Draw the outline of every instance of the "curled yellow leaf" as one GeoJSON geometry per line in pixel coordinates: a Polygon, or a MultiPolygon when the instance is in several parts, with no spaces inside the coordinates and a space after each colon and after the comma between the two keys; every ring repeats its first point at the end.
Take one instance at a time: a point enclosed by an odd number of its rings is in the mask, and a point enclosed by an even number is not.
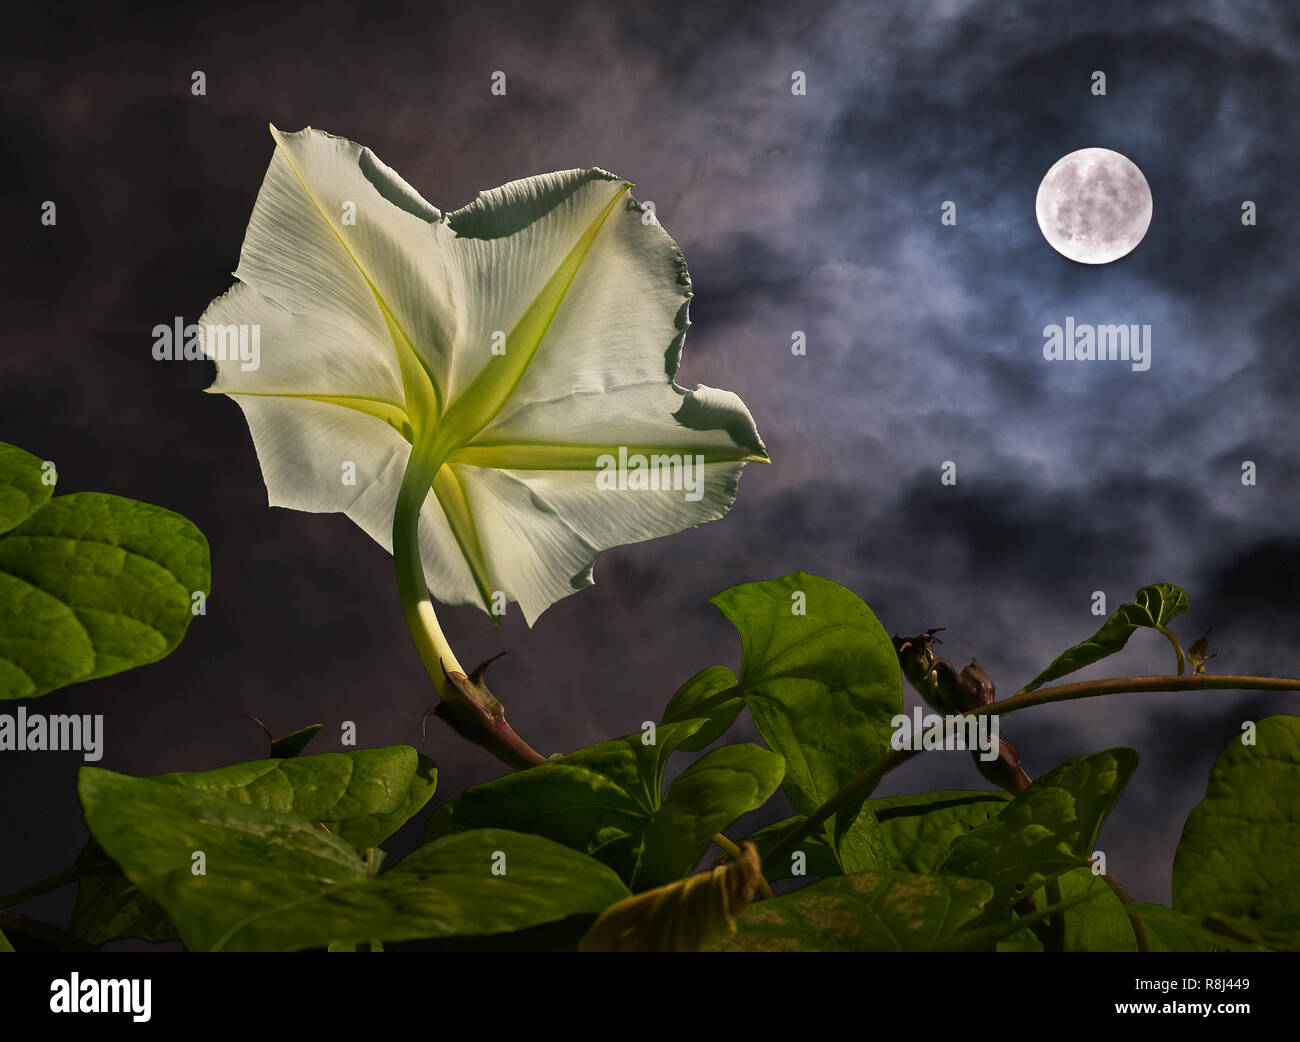
{"type": "Polygon", "coordinates": [[[745,842],[737,859],[715,868],[617,902],[604,911],[581,941],[579,950],[593,952],[698,951],[706,941],[716,936],[735,932],[737,918],[753,897],[762,877],[760,856],[753,843],[745,842]]]}

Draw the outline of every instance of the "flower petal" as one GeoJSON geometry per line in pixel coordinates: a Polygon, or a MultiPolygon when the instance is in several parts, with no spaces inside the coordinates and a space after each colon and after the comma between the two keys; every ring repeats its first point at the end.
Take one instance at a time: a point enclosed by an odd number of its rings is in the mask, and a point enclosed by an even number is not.
{"type": "MultiPolygon", "coordinates": [[[[730,439],[704,438],[720,450],[745,449],[735,456],[766,457],[750,416],[737,396],[707,388],[691,395],[674,384],[687,326],[691,283],[681,252],[650,212],[624,192],[629,184],[600,169],[532,177],[480,195],[472,205],[447,217],[458,236],[454,244],[467,290],[474,294],[468,329],[477,331],[458,357],[453,383],[457,396],[503,398],[486,423],[475,427],[461,443],[614,443],[617,426],[628,429],[618,439],[647,442],[676,413],[679,427],[732,432],[730,439]],[[543,299],[549,300],[546,323],[530,323],[531,338],[516,344],[517,325],[543,299]],[[502,372],[496,382],[508,387],[508,396],[481,387],[494,366],[502,372]],[[503,356],[491,357],[491,335],[509,328],[503,356]],[[556,275],[569,276],[557,289],[556,275]]],[[[687,444],[675,436],[664,444],[687,444]]]]}
{"type": "Polygon", "coordinates": [[[594,583],[593,568],[600,550],[662,536],[723,517],[735,499],[742,463],[706,464],[698,477],[701,497],[697,502],[686,498],[682,490],[606,490],[597,487],[592,474],[578,471],[498,471],[467,467],[466,486],[483,511],[492,511],[483,539],[494,584],[519,604],[529,625],[553,602],[594,583]]]}
{"type": "MultiPolygon", "coordinates": [[[[464,299],[456,266],[447,263],[454,234],[433,208],[364,146],[310,129],[287,135],[272,128],[276,149],[250,220],[236,277],[293,315],[314,316],[318,322],[337,324],[340,338],[350,340],[352,351],[387,356],[404,377],[409,412],[417,378],[441,387],[450,366],[450,355],[463,319],[458,302],[464,299]]],[[[305,338],[293,341],[294,350],[319,361],[334,351],[337,345],[305,338]]]]}
{"type": "Polygon", "coordinates": [[[466,295],[466,320],[453,364],[449,399],[461,398],[485,369],[504,370],[502,383],[508,393],[522,369],[527,368],[551,318],[549,306],[533,318],[543,320],[521,329],[520,324],[539,301],[551,281],[561,303],[569,288],[569,282],[587,259],[615,205],[624,197],[630,183],[602,169],[564,171],[515,181],[493,190],[479,193],[473,203],[448,215],[447,223],[455,232],[454,257],[466,295]],[[498,334],[506,334],[503,354],[492,353],[498,334]]]}
{"type": "MultiPolygon", "coordinates": [[[[595,453],[615,451],[619,445],[662,448],[666,451],[691,451],[704,454],[710,461],[766,461],[767,453],[748,410],[736,394],[701,385],[691,393],[662,379],[646,384],[633,384],[602,391],[571,391],[568,395],[523,405],[495,422],[454,458],[483,465],[495,465],[494,460],[509,460],[508,447],[523,455],[528,448],[544,458],[547,450],[572,445],[600,446],[595,453]]],[[[587,469],[595,469],[591,458],[587,469]]],[[[501,465],[524,466],[507,462],[501,465]]]]}
{"type": "Polygon", "coordinates": [[[766,457],[751,417],[735,395],[703,386],[690,393],[661,387],[634,387],[600,396],[592,404],[579,395],[551,414],[555,425],[565,425],[581,443],[522,442],[471,446],[452,455],[452,465],[461,473],[476,517],[490,510],[495,521],[491,539],[482,538],[486,570],[495,588],[518,601],[530,625],[551,602],[593,583],[593,565],[600,550],[667,535],[723,517],[735,500],[744,460],[766,457]],[[604,487],[597,479],[612,462],[638,464],[637,453],[660,489],[604,487]],[[471,494],[485,484],[495,489],[490,499],[471,494]],[[679,404],[676,413],[666,412],[664,396],[679,404]],[[517,488],[508,488],[497,479],[505,477],[517,488]]]}
{"type": "MultiPolygon", "coordinates": [[[[412,446],[385,423],[359,412],[308,399],[283,399],[238,395],[234,397],[246,416],[268,492],[269,505],[310,512],[343,512],[389,553],[392,549],[392,524],[398,491],[412,446]],[[355,484],[344,483],[351,475],[351,463],[355,468],[355,484]]],[[[483,604],[466,558],[455,551],[455,536],[431,491],[421,516],[421,554],[429,584],[446,604],[483,604]]]]}
{"type": "Polygon", "coordinates": [[[401,377],[390,343],[381,350],[358,350],[369,334],[357,323],[319,312],[293,314],[248,285],[240,282],[210,304],[201,318],[206,354],[218,361],[218,375],[208,392],[262,397],[336,399],[354,409],[381,418],[400,431],[409,426],[401,377]],[[251,361],[242,361],[230,350],[238,342],[242,328],[249,344],[251,361]],[[249,328],[256,327],[255,341],[249,328]]]}
{"type": "MultiPolygon", "coordinates": [[[[452,466],[464,490],[488,567],[488,601],[496,590],[504,593],[507,601],[518,602],[529,627],[550,604],[591,583],[591,566],[598,552],[569,523],[535,495],[527,483],[506,472],[470,467],[452,466]]],[[[441,601],[446,599],[431,577],[429,590],[441,601]]],[[[421,517],[422,530],[429,519],[426,511],[421,517]]],[[[427,577],[431,562],[424,556],[427,577]]]]}

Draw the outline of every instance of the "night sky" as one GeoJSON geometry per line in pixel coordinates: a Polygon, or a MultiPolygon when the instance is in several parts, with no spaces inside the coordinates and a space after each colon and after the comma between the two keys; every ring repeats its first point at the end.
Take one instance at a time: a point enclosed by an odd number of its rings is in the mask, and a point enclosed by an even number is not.
{"type": "MultiPolygon", "coordinates": [[[[196,318],[227,287],[273,146],[266,126],[320,128],[364,144],[444,212],[515,177],[599,165],[631,180],[685,253],[695,291],[679,384],[731,389],[749,406],[775,463],[748,467],[726,520],[601,555],[592,587],[551,606],[530,630],[514,607],[497,631],[476,608],[440,609],[452,645],[467,666],[504,650],[489,679],[516,729],[544,754],[639,730],[690,675],[714,663],[739,666],[740,639],[707,599],[723,587],[802,570],[832,578],[861,594],[891,634],[947,626],[941,650],[960,668],[974,655],[1007,696],[1101,622],[1089,612],[1096,589],[1115,607],[1155,580],[1186,587],[1192,610],[1173,625],[1186,644],[1213,626],[1211,671],[1287,675],[1300,673],[1299,256],[1294,243],[1300,220],[1300,12],[1287,2],[1015,4],[945,0],[866,4],[479,3],[187,7],[160,17],[96,9],[63,17],[50,4],[10,22],[2,58],[5,333],[0,353],[0,437],[58,465],[61,492],[97,489],[158,503],[192,518],[212,543],[213,596],[180,648],[163,662],[32,701],[29,711],[106,714],[105,767],[134,774],[212,767],[266,755],[252,712],[278,733],[323,721],[313,752],[337,750],[340,721],[356,720],[361,746],[417,741],[420,714],[435,698],[401,617],[390,556],[345,517],[270,509],[246,423],[234,401],[201,393],[215,375],[210,362],[154,362],[152,327],[196,318]],[[1155,199],[1151,229],[1132,255],[1107,266],[1076,265],[1048,247],[1033,218],[1038,182],[1061,155],[1092,145],[1118,150],[1141,167],[1155,199]],[[1043,360],[1043,326],[1077,321],[1152,325],[1152,366],[1043,360]],[[41,226],[42,201],[57,202],[57,226],[41,226]],[[507,73],[507,96],[489,93],[494,70],[507,73]],[[958,484],[940,485],[942,462],[956,462],[958,484]],[[957,203],[957,225],[940,225],[943,201],[957,203]],[[192,71],[206,73],[207,96],[191,95],[192,71]],[[791,354],[792,331],[806,332],[807,356],[791,354]],[[1242,226],[1242,201],[1256,203],[1258,225],[1242,226]],[[1106,72],[1107,95],[1090,93],[1093,70],[1106,72]],[[1242,486],[1244,460],[1257,464],[1257,486],[1242,486]],[[793,71],[806,73],[807,96],[791,94],[793,71]]],[[[1036,708],[1005,723],[1031,776],[1111,744],[1138,746],[1142,764],[1098,844],[1133,897],[1168,902],[1172,852],[1215,758],[1248,719],[1297,710],[1294,696],[1206,692],[1112,697],[1036,708]]],[[[0,892],[66,868],[86,838],[74,789],[80,753],[0,754],[0,892]]],[[[424,748],[440,765],[440,801],[504,769],[438,723],[424,748]]],[[[985,786],[965,753],[922,756],[887,777],[880,794],[985,786]]],[[[1172,651],[1156,633],[1138,632],[1127,650],[1079,677],[1172,672],[1172,651]]],[[[71,887],[20,909],[63,924],[71,887]]],[[[416,844],[424,816],[389,845],[396,856],[416,844]]],[[[754,737],[746,717],[732,740],[754,737]]]]}

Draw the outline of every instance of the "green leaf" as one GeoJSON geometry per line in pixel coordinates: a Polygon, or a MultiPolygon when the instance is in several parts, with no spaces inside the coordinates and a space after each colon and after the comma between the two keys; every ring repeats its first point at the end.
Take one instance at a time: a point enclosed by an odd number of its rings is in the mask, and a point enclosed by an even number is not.
{"type": "Polygon", "coordinates": [[[322,728],[323,724],[313,724],[299,729],[272,741],[270,750],[272,757],[283,758],[290,758],[298,755],[314,738],[322,728]]]}
{"type": "MultiPolygon", "coordinates": [[[[784,862],[765,863],[763,867],[765,876],[769,882],[805,876],[825,878],[844,874],[825,835],[812,835],[802,841],[799,848],[784,862]],[[797,877],[792,874],[797,855],[801,851],[804,855],[801,876],[797,877]]],[[[753,843],[763,859],[776,848],[782,838],[790,829],[806,820],[805,815],[796,815],[763,827],[746,837],[746,841],[753,843]]]]}
{"type": "Polygon", "coordinates": [[[684,684],[674,695],[665,710],[662,719],[664,723],[700,718],[708,722],[679,747],[685,751],[698,751],[713,743],[732,725],[745,703],[738,689],[733,698],[726,698],[725,693],[737,688],[737,681],[732,671],[724,666],[711,666],[699,672],[684,684]]]}
{"type": "Polygon", "coordinates": [[[1186,611],[1189,604],[1188,594],[1179,587],[1166,583],[1158,583],[1141,588],[1133,601],[1121,605],[1091,638],[1069,649],[1052,662],[1046,669],[1021,689],[1021,693],[1033,690],[1052,680],[1073,672],[1121,650],[1135,630],[1141,627],[1164,629],[1169,621],[1186,611]]]}
{"type": "MultiPolygon", "coordinates": [[[[799,572],[775,580],[738,585],[711,598],[740,632],[744,650],[739,682],[761,736],[786,761],[785,790],[797,812],[808,816],[873,761],[888,751],[892,718],[902,712],[901,675],[893,643],[865,603],[852,592],[827,579],[799,572]]],[[[831,822],[838,855],[846,868],[887,867],[874,816],[860,804],[842,809],[831,822]]]]}
{"type": "Polygon", "coordinates": [[[0,534],[9,531],[38,510],[49,500],[54,486],[43,481],[42,460],[8,443],[0,442],[0,534]]]}
{"type": "Polygon", "coordinates": [[[1175,910],[1189,915],[1215,915],[1240,919],[1262,931],[1300,933],[1300,716],[1272,716],[1257,722],[1255,746],[1244,745],[1240,738],[1232,740],[1211,769],[1206,796],[1189,814],[1174,861],[1172,883],[1175,910]]]}
{"type": "Polygon", "coordinates": [[[93,838],[77,860],[83,872],[78,881],[77,897],[69,929],[74,936],[92,945],[100,945],[120,938],[139,938],[154,943],[176,939],[177,933],[166,912],[129,880],[93,838]]]}
{"type": "Polygon", "coordinates": [[[999,814],[1013,798],[1008,794],[998,791],[949,790],[871,800],[870,805],[878,819],[890,862],[896,869],[925,874],[937,871],[954,842],[999,814]]]}
{"type": "Polygon", "coordinates": [[[978,921],[941,946],[941,950],[973,952],[1017,951],[1041,951],[1045,950],[1032,928],[1044,926],[1064,913],[1088,904],[1109,892],[1105,884],[1095,880],[1093,885],[1054,902],[1045,897],[1038,901],[1034,910],[1023,914],[995,901],[988,907],[978,921]]]}
{"type": "Polygon", "coordinates": [[[850,874],[876,870],[887,870],[891,864],[879,824],[871,807],[865,801],[849,825],[839,836],[835,849],[843,873],[850,874]]]}
{"type": "Polygon", "coordinates": [[[1155,918],[1162,923],[1167,920],[1173,925],[1202,939],[1213,943],[1218,950],[1243,951],[1273,951],[1300,952],[1300,930],[1296,930],[1292,922],[1284,919],[1273,925],[1262,927],[1245,919],[1220,915],[1213,913],[1197,916],[1188,915],[1157,906],[1147,906],[1146,916],[1155,918]]]}
{"type": "Polygon", "coordinates": [[[105,494],[81,493],[53,498],[0,538],[0,699],[33,698],[69,684],[105,676],[162,659],[178,645],[192,619],[191,594],[210,590],[210,567],[207,540],[189,520],[159,507],[105,494]]]}
{"type": "Polygon", "coordinates": [[[9,952],[15,952],[11,944],[4,935],[2,931],[0,931],[0,953],[9,952]]]}
{"type": "MultiPolygon", "coordinates": [[[[796,863],[802,867],[801,875],[826,877],[843,875],[866,870],[877,870],[878,865],[887,870],[891,867],[888,852],[873,811],[864,804],[853,824],[841,840],[837,851],[831,841],[826,825],[801,840],[798,849],[792,852],[787,862],[775,866],[769,879],[792,878],[796,863]],[[795,855],[800,852],[806,856],[800,863],[795,855]]],[[[758,843],[764,857],[777,847],[785,831],[792,826],[806,821],[807,815],[797,815],[760,830],[747,838],[758,843]]]]}
{"type": "Polygon", "coordinates": [[[664,767],[671,752],[705,725],[703,718],[659,725],[655,744],[647,745],[640,734],[595,744],[549,762],[466,790],[461,796],[440,808],[428,822],[426,840],[468,829],[494,827],[544,836],[609,864],[639,890],[667,883],[687,874],[705,852],[714,834],[767,801],[779,784],[784,764],[778,755],[753,744],[728,745],[708,754],[686,770],[661,797],[664,767]]]}
{"type": "Polygon", "coordinates": [[[322,823],[334,834],[352,845],[359,854],[385,840],[427,804],[436,790],[437,770],[433,762],[405,744],[384,747],[246,762],[205,771],[169,773],[151,776],[151,781],[184,786],[250,806],[287,813],[307,823],[322,823]]]}
{"type": "Polygon", "coordinates": [[[547,952],[575,952],[582,938],[596,919],[597,915],[589,913],[572,916],[562,920],[517,930],[484,935],[468,935],[406,943],[386,949],[392,951],[431,952],[443,953],[454,952],[494,953],[547,952]]]}
{"type": "Polygon", "coordinates": [[[1001,810],[999,814],[955,841],[940,867],[940,872],[985,879],[995,884],[999,903],[1009,903],[1074,867],[1088,865],[1099,830],[1122,793],[1138,762],[1137,750],[1118,747],[1071,760],[1038,779],[1001,810]]]}
{"type": "Polygon", "coordinates": [[[740,918],[737,933],[714,944],[713,951],[921,951],[939,947],[978,917],[993,896],[993,886],[980,879],[888,872],[850,875],[816,882],[795,892],[750,906],[740,918]]]}
{"type": "Polygon", "coordinates": [[[349,942],[333,941],[327,947],[327,952],[384,952],[382,942],[375,940],[367,942],[349,942]]]}
{"type": "MultiPolygon", "coordinates": [[[[556,762],[514,774],[466,790],[460,797],[439,808],[427,823],[426,841],[476,828],[494,827],[544,836],[570,848],[599,857],[614,842],[642,831],[652,814],[634,795],[597,771],[556,762]]],[[[630,876],[632,866],[619,859],[619,867],[630,876]]]]}
{"type": "MultiPolygon", "coordinates": [[[[1063,951],[1076,952],[1135,952],[1139,950],[1126,907],[1112,890],[1087,867],[1068,871],[1057,878],[1062,898],[1068,899],[1094,888],[1101,888],[1088,902],[1063,913],[1065,926],[1063,951]]],[[[1150,952],[1209,952],[1215,947],[1215,937],[1190,917],[1179,916],[1161,905],[1136,902],[1132,907],[1142,921],[1150,952]]],[[[999,944],[999,951],[1043,951],[1043,945],[1032,932],[1025,930],[999,944]]],[[[1036,906],[1044,908],[1048,900],[1044,889],[1035,893],[1036,906]]]]}
{"type": "Polygon", "coordinates": [[[449,836],[420,848],[391,871],[372,879],[351,845],[292,815],[245,805],[189,787],[83,767],[78,781],[82,804],[90,831],[133,882],[166,910],[190,950],[296,950],[349,942],[392,941],[501,932],[602,910],[628,893],[608,867],[540,837],[486,829],[449,836]],[[192,874],[193,853],[203,851],[206,874],[192,874]],[[493,874],[504,854],[505,873],[493,874]]]}
{"type": "Polygon", "coordinates": [[[544,836],[614,866],[626,880],[632,878],[640,848],[640,836],[659,808],[663,773],[667,758],[683,739],[691,736],[705,723],[702,719],[658,726],[655,744],[646,744],[641,733],[595,744],[527,770],[516,772],[469,789],[437,810],[426,827],[426,840],[469,829],[495,827],[544,836]]]}
{"type": "Polygon", "coordinates": [[[176,929],[164,911],[124,876],[113,862],[112,871],[85,875],[78,883],[78,892],[70,929],[73,935],[89,944],[100,945],[116,939],[136,938],[155,943],[177,939],[176,929]]]}
{"type": "Polygon", "coordinates": [[[779,786],[785,769],[781,756],[752,743],[726,745],[693,763],[672,783],[644,833],[644,847],[633,889],[639,890],[664,885],[689,874],[712,842],[712,838],[742,815],[763,806],[779,786]]]}
{"type": "MultiPolygon", "coordinates": [[[[411,747],[401,745],[300,757],[254,761],[200,772],[178,772],[152,776],[149,780],[168,785],[179,785],[245,805],[282,812],[311,825],[319,822],[362,854],[387,838],[424,807],[434,794],[437,774],[434,764],[411,747]]],[[[95,945],[127,936],[162,942],[177,936],[165,912],[124,876],[118,866],[93,844],[81,857],[86,868],[78,884],[77,901],[70,929],[79,938],[95,945]]]]}
{"type": "Polygon", "coordinates": [[[657,726],[654,741],[648,744],[644,733],[584,747],[553,762],[595,771],[624,788],[646,809],[658,808],[663,787],[663,775],[669,756],[680,747],[681,742],[690,738],[701,727],[701,721],[693,720],[657,726]]]}
{"type": "MultiPolygon", "coordinates": [[[[1150,952],[1267,951],[1300,951],[1300,936],[1260,932],[1241,921],[1215,916],[1192,916],[1180,914],[1162,905],[1136,902],[1134,906],[1142,921],[1150,952]]],[[[1135,935],[1123,906],[1108,888],[1093,883],[1093,899],[1067,913],[1063,951],[1096,952],[1138,952],[1135,935]]],[[[1046,949],[1037,935],[1023,927],[999,941],[996,951],[1004,952],[1041,952],[1046,949]]],[[[1044,891],[1039,890],[1035,898],[1042,904],[1044,891]]],[[[1075,893],[1075,888],[1062,886],[1067,893],[1075,893]]],[[[1061,880],[1069,879],[1075,873],[1067,873],[1061,880]]],[[[1087,870],[1079,869],[1081,875],[1091,875],[1087,870]]]]}

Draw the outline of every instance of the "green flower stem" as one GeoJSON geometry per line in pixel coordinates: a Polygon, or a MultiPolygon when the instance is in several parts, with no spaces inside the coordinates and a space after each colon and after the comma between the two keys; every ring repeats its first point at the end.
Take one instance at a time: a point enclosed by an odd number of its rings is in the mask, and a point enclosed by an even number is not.
{"type": "MultiPolygon", "coordinates": [[[[1300,691],[1300,679],[1236,675],[1194,675],[1129,677],[1071,683],[1022,692],[1012,697],[975,708],[960,716],[1002,715],[1035,705],[1127,692],[1185,691],[1218,689],[1247,690],[1300,691]]],[[[801,841],[818,830],[838,809],[851,801],[869,797],[885,774],[922,750],[890,750],[864,769],[809,817],[792,827],[764,860],[783,860],[793,852],[801,841]]]]}
{"type": "Polygon", "coordinates": [[[1164,625],[1157,625],[1155,628],[1169,640],[1173,646],[1177,657],[1178,673],[1181,677],[1185,672],[1185,658],[1183,649],[1176,635],[1164,625]]]}
{"type": "Polygon", "coordinates": [[[413,449],[398,494],[393,523],[393,553],[403,613],[424,666],[441,699],[435,712],[465,738],[485,748],[511,767],[525,768],[545,763],[547,759],[531,748],[506,722],[504,709],[481,682],[485,664],[468,676],[452,650],[439,623],[427,587],[419,548],[418,531],[420,512],[445,457],[436,444],[430,446],[420,442],[413,449]]]}
{"type": "Polygon", "coordinates": [[[400,597],[404,615],[427,673],[443,700],[458,697],[446,674],[465,672],[454,655],[437,619],[428,590],[420,554],[418,536],[419,515],[442,463],[441,459],[414,447],[399,490],[393,522],[393,553],[400,597]]]}

